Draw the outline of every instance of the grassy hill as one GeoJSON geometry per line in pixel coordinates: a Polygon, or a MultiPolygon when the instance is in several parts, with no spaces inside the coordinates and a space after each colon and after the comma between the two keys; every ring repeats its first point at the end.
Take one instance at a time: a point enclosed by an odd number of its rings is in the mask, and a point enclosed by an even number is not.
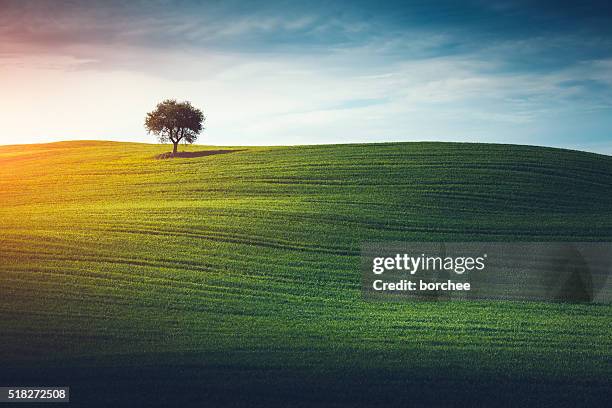
{"type": "MultiPolygon", "coordinates": [[[[522,302],[437,302],[376,303],[363,301],[360,290],[359,247],[366,240],[612,240],[612,157],[555,149],[507,145],[420,143],[283,147],[240,147],[229,153],[173,159],[156,159],[168,146],[103,142],[66,142],[49,144],[0,147],[0,364],[0,383],[8,384],[51,377],[73,388],[73,400],[83,400],[112,383],[114,395],[98,394],[94,402],[109,403],[120,396],[168,401],[223,403],[237,398],[250,405],[294,402],[296,394],[311,403],[383,404],[413,402],[549,403],[596,402],[610,395],[612,388],[612,306],[604,305],[522,302]]],[[[187,151],[216,150],[192,145],[187,151]]]]}

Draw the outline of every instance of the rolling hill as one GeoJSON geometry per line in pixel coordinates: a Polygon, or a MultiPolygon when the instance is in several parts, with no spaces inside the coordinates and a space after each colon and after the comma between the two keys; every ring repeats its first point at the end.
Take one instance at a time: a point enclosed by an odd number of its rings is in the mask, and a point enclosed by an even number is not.
{"type": "Polygon", "coordinates": [[[190,145],[191,158],[157,159],[169,146],[85,141],[0,147],[0,344],[0,383],[44,381],[72,386],[73,401],[108,404],[124,398],[170,401],[274,405],[295,404],[299,395],[305,404],[425,404],[449,402],[511,404],[546,404],[598,403],[612,394],[612,305],[497,301],[384,303],[364,301],[360,290],[359,249],[362,241],[417,240],[545,241],[549,240],[608,241],[612,239],[612,157],[574,151],[524,146],[450,143],[405,143],[280,147],[228,147],[217,154],[197,154],[218,149],[190,145]],[[112,383],[113,395],[100,391],[112,383]]]}

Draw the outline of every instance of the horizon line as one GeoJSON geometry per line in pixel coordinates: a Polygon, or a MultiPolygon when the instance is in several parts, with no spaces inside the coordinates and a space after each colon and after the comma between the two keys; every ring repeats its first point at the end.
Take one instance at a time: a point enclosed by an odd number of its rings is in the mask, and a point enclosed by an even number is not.
{"type": "MultiPolygon", "coordinates": [[[[232,145],[200,144],[196,143],[190,144],[183,144],[183,146],[222,147],[234,147],[238,148],[243,147],[250,148],[279,147],[277,148],[290,147],[327,146],[373,145],[406,144],[463,144],[486,145],[511,146],[516,146],[569,151],[592,154],[601,156],[612,157],[612,154],[572,148],[555,146],[513,143],[484,142],[468,141],[450,141],[428,140],[413,140],[411,141],[391,141],[369,142],[324,143],[298,144],[272,145],[232,145]]],[[[82,143],[93,143],[106,144],[110,143],[117,144],[138,144],[142,145],[171,146],[171,143],[155,143],[132,141],[124,141],[100,139],[68,139],[45,142],[6,144],[0,144],[0,149],[8,147],[31,146],[37,146],[57,144],[82,143]]]]}

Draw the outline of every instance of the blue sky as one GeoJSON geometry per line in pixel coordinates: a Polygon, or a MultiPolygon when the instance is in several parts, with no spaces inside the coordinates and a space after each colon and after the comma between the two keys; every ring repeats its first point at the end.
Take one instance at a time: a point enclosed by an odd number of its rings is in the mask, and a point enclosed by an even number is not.
{"type": "Polygon", "coordinates": [[[604,2],[472,1],[415,1],[393,2],[338,1],[304,2],[275,1],[171,2],[61,2],[0,0],[0,107],[5,124],[0,136],[1,144],[76,139],[154,141],[143,129],[144,114],[165,98],[187,99],[207,113],[207,128],[200,140],[204,144],[232,145],[249,144],[299,144],[430,140],[515,143],[564,147],[612,154],[612,7],[604,2]]]}

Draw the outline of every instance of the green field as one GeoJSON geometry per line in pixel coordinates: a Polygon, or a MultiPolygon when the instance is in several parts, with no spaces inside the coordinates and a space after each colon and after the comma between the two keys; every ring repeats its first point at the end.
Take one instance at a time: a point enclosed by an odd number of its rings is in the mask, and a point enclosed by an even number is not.
{"type": "MultiPolygon", "coordinates": [[[[309,404],[441,404],[446,402],[551,405],[601,402],[612,395],[612,305],[494,301],[462,302],[366,302],[360,291],[359,250],[362,241],[485,241],[612,240],[612,157],[565,150],[522,146],[448,143],[409,143],[284,147],[234,147],[234,152],[187,158],[155,159],[169,146],[104,142],[64,142],[49,144],[0,147],[0,341],[1,385],[51,377],[72,387],[73,399],[110,404],[117,395],[168,402],[171,394],[183,402],[242,403],[249,405],[295,404],[300,399],[309,404]],[[113,384],[115,396],[101,393],[103,385],[113,384]]],[[[217,150],[201,146],[189,146],[186,151],[217,150]]]]}

